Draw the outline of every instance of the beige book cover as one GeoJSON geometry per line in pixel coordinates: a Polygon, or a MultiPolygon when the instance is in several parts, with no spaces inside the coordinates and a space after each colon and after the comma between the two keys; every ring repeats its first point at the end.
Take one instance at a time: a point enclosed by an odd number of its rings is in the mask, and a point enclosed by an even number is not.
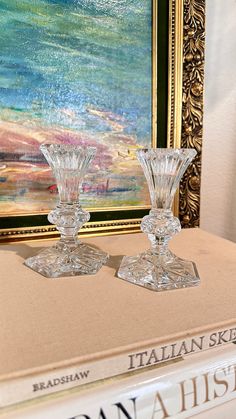
{"type": "Polygon", "coordinates": [[[23,265],[24,259],[34,254],[45,246],[49,246],[49,242],[22,243],[0,247],[0,309],[1,313],[0,346],[0,405],[5,406],[15,403],[149,366],[178,357],[223,345],[236,339],[236,311],[235,306],[236,284],[236,244],[219,238],[198,229],[184,230],[172,240],[171,247],[178,256],[192,260],[196,263],[201,279],[201,286],[158,293],[126,282],[116,277],[116,272],[123,255],[135,254],[148,248],[148,241],[144,234],[128,235],[87,239],[86,241],[110,253],[110,259],[97,275],[54,279],[45,278],[23,265]]]}
{"type": "MultiPolygon", "coordinates": [[[[216,348],[211,351],[206,351],[186,357],[168,363],[163,363],[158,366],[111,378],[84,386],[77,387],[63,392],[51,394],[49,396],[32,400],[16,406],[12,406],[1,410],[0,415],[1,419],[168,419],[186,419],[196,415],[200,412],[208,411],[207,419],[215,419],[215,416],[211,416],[213,407],[217,412],[217,407],[231,400],[236,404],[235,376],[236,358],[235,346],[231,345],[216,348]]],[[[235,419],[235,414],[229,418],[235,419]]],[[[220,419],[226,419],[223,414],[220,419]]]]}

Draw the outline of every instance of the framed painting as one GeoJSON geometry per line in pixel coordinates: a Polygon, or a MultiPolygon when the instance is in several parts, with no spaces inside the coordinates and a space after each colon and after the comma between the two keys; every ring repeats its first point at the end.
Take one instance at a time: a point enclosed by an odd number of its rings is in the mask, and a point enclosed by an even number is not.
{"type": "Polygon", "coordinates": [[[0,0],[1,41],[0,48],[0,241],[6,241],[57,236],[56,228],[47,222],[47,213],[56,206],[57,190],[52,173],[39,150],[40,144],[49,142],[95,146],[97,151],[93,170],[86,177],[82,186],[81,204],[91,212],[91,220],[82,230],[82,235],[125,233],[138,231],[141,218],[147,213],[150,207],[148,191],[142,171],[135,156],[136,149],[146,146],[171,147],[190,146],[198,149],[198,156],[183,180],[175,207],[185,225],[190,226],[197,225],[199,213],[199,192],[202,110],[204,18],[204,1],[176,0],[165,2],[154,0],[116,0],[109,2],[101,0],[22,0],[0,0]]]}

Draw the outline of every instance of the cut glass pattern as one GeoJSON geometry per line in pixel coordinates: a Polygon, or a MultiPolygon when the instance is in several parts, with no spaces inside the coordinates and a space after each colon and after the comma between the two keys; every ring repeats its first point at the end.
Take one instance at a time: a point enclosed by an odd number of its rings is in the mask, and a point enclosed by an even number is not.
{"type": "Polygon", "coordinates": [[[91,161],[94,157],[96,152],[96,148],[57,144],[43,144],[40,148],[53,171],[57,182],[59,197],[59,202],[55,209],[50,212],[48,216],[48,220],[55,225],[61,236],[60,241],[53,246],[42,251],[38,255],[29,258],[24,262],[27,266],[47,277],[55,277],[88,274],[95,274],[107,260],[108,256],[105,252],[82,243],[78,238],[78,232],[82,225],[90,220],[90,214],[81,208],[79,201],[79,190],[81,182],[91,161]]]}
{"type": "Polygon", "coordinates": [[[171,209],[175,193],[181,178],[190,163],[196,154],[196,151],[192,149],[142,149],[137,152],[137,156],[143,169],[149,188],[152,208],[149,214],[143,218],[141,225],[141,230],[148,235],[151,244],[151,248],[145,252],[135,256],[127,256],[123,258],[118,274],[119,277],[130,282],[158,291],[195,286],[199,284],[200,279],[194,262],[185,260],[173,254],[168,248],[168,244],[170,239],[181,230],[180,222],[178,218],[173,216],[171,209]]]}

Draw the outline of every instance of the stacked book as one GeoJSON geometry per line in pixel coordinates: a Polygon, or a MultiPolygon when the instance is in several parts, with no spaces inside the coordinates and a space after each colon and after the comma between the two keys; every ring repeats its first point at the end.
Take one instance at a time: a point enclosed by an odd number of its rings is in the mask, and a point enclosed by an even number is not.
{"type": "MultiPolygon", "coordinates": [[[[208,411],[208,418],[216,417],[220,405],[227,402],[229,413],[236,405],[236,378],[236,313],[234,306],[236,290],[236,245],[197,229],[184,231],[172,241],[173,252],[182,257],[196,262],[201,279],[201,286],[186,289],[157,293],[131,284],[116,278],[115,273],[123,254],[134,254],[148,247],[147,241],[143,234],[87,239],[90,243],[110,253],[109,263],[95,276],[51,280],[40,276],[23,265],[23,260],[38,251],[39,243],[9,245],[0,247],[0,306],[1,314],[0,367],[0,418],[12,419],[149,419],[201,417],[203,411],[208,411]]],[[[40,247],[49,245],[41,242],[40,247]]]]}

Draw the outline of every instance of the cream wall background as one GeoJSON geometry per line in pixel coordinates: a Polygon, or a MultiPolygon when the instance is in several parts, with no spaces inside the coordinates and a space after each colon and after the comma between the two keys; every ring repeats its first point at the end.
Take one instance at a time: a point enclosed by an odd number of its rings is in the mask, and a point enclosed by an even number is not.
{"type": "Polygon", "coordinates": [[[202,168],[201,202],[200,225],[203,229],[236,242],[236,0],[206,0],[206,51],[205,74],[204,122],[202,168]]]}

